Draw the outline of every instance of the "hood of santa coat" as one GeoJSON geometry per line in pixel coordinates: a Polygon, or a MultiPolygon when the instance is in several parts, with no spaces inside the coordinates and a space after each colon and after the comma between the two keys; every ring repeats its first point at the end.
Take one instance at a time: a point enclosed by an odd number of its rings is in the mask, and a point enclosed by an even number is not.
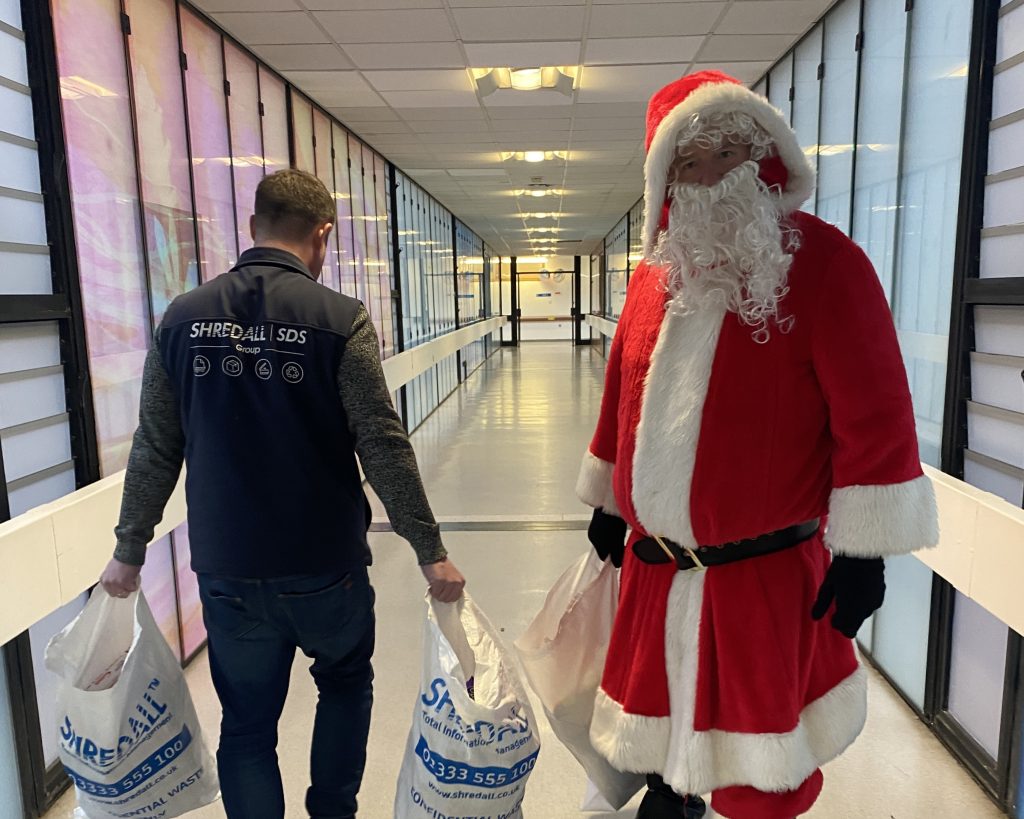
{"type": "Polygon", "coordinates": [[[769,186],[778,185],[784,212],[796,211],[810,196],[814,189],[815,169],[801,149],[796,135],[781,112],[764,97],[749,90],[736,79],[717,71],[702,71],[682,77],[655,93],[650,100],[647,114],[643,248],[645,258],[650,256],[663,223],[667,174],[675,156],[677,134],[693,113],[711,114],[722,111],[739,111],[749,115],[773,138],[778,154],[761,161],[761,177],[769,186]]]}

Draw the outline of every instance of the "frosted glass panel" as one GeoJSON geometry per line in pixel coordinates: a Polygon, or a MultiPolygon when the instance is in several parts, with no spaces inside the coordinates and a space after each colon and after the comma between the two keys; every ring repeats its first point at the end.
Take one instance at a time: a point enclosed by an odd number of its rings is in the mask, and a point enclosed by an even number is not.
{"type": "Polygon", "coordinates": [[[1024,275],[1024,233],[996,236],[983,236],[981,242],[981,249],[980,274],[982,278],[1020,276],[1024,275]]]}
{"type": "Polygon", "coordinates": [[[989,143],[989,151],[988,172],[992,174],[1017,168],[1024,164],[1021,147],[1024,143],[1024,120],[1019,120],[996,128],[990,132],[989,143]]]}
{"type": "MultiPolygon", "coordinates": [[[[795,51],[793,119],[793,127],[796,132],[800,146],[813,165],[817,167],[818,138],[821,84],[818,78],[818,67],[821,61],[822,51],[822,27],[818,26],[814,31],[809,34],[795,51]]],[[[801,209],[813,213],[815,209],[815,196],[812,195],[801,209]]]]}
{"type": "Polygon", "coordinates": [[[774,106],[782,111],[785,118],[789,121],[791,116],[791,103],[789,97],[792,82],[793,62],[793,56],[791,52],[780,61],[778,65],[770,72],[769,89],[769,99],[774,106]]]}
{"type": "Polygon", "coordinates": [[[35,139],[32,103],[30,95],[6,86],[0,86],[0,130],[29,139],[35,139]]]}
{"type": "Polygon", "coordinates": [[[0,31],[0,76],[14,81],[24,85],[28,84],[27,66],[24,40],[20,39],[12,34],[5,31],[0,31]]]}
{"type": "Polygon", "coordinates": [[[864,47],[862,55],[855,180],[853,238],[871,259],[888,298],[892,299],[893,271],[897,213],[897,183],[899,160],[900,125],[902,109],[902,84],[891,80],[903,76],[907,15],[903,7],[888,0],[867,0],[864,9],[864,47]]]}
{"type": "Polygon", "coordinates": [[[1024,62],[994,75],[993,92],[993,105],[992,118],[995,119],[1015,112],[1024,109],[1024,62]]]}
{"type": "Polygon", "coordinates": [[[0,186],[27,192],[40,193],[41,189],[40,182],[38,153],[36,149],[7,142],[0,141],[0,186]]]}
{"type": "Polygon", "coordinates": [[[1024,468],[1024,414],[989,407],[973,402],[968,402],[967,412],[968,438],[970,449],[1019,468],[1024,468]]]}
{"type": "Polygon", "coordinates": [[[975,310],[975,349],[980,352],[1007,355],[1021,355],[1024,350],[1024,307],[1010,306],[977,306],[975,310]]]}
{"type": "MultiPolygon", "coordinates": [[[[1008,225],[1024,222],[1024,177],[1020,177],[987,184],[985,190],[984,226],[988,227],[1008,225]]],[[[1024,148],[1021,148],[1021,160],[1024,161],[1024,148]]]]}
{"type": "Polygon", "coordinates": [[[990,755],[993,759],[998,756],[1007,638],[1008,631],[1006,626],[973,601],[955,591],[948,711],[990,755]]]}
{"type": "MultiPolygon", "coordinates": [[[[969,3],[918,4],[911,17],[906,123],[903,142],[902,217],[898,230],[900,243],[894,294],[894,309],[897,328],[904,332],[936,337],[934,345],[922,345],[922,349],[940,348],[948,333],[960,181],[967,76],[962,70],[968,59],[972,19],[969,3]]],[[[931,358],[903,350],[912,393],[922,460],[936,467],[939,463],[941,430],[945,398],[946,357],[931,358]]]]}
{"type": "Polygon", "coordinates": [[[41,245],[46,245],[47,241],[43,203],[0,196],[0,241],[41,245]]]}
{"type": "Polygon", "coordinates": [[[1024,6],[1021,6],[1000,17],[998,29],[996,63],[1002,62],[1024,51],[1024,6]]]}
{"type": "Polygon", "coordinates": [[[22,797],[18,770],[17,749],[15,741],[9,691],[6,683],[7,677],[5,659],[0,655],[0,672],[4,673],[0,681],[0,819],[23,819],[22,797]]]}
{"type": "Polygon", "coordinates": [[[63,372],[59,370],[52,372],[45,370],[41,372],[28,371],[21,377],[0,380],[0,428],[6,428],[41,418],[49,417],[64,412],[66,408],[63,372]]]}
{"type": "Polygon", "coordinates": [[[0,251],[0,294],[48,294],[53,293],[52,274],[49,254],[41,254],[0,251]]]}
{"type": "Polygon", "coordinates": [[[886,578],[887,590],[884,605],[875,615],[873,638],[873,656],[910,700],[923,710],[932,586],[932,571],[914,557],[907,555],[886,559],[886,578]]]}
{"type": "Polygon", "coordinates": [[[59,328],[55,322],[34,322],[30,323],[0,326],[0,373],[12,372],[29,369],[34,369],[61,364],[59,328]]]}
{"type": "Polygon", "coordinates": [[[73,463],[67,463],[64,469],[19,483],[16,488],[8,487],[8,497],[12,518],[45,503],[55,500],[76,490],[76,479],[73,463]]]}
{"type": "Polygon", "coordinates": [[[1019,470],[1012,470],[1000,464],[991,463],[988,459],[970,452],[965,452],[964,479],[967,483],[996,495],[1019,508],[1024,500],[1024,474],[1019,470]]]}
{"type": "Polygon", "coordinates": [[[825,39],[824,50],[825,74],[822,84],[821,120],[818,172],[817,214],[846,233],[850,233],[850,198],[852,186],[853,160],[854,113],[857,90],[857,56],[855,48],[860,16],[859,0],[844,0],[830,11],[825,21],[825,39]]]}
{"type": "Polygon", "coordinates": [[[39,426],[22,427],[0,431],[0,444],[7,481],[12,482],[18,479],[71,460],[70,436],[68,422],[64,414],[39,426]]]}

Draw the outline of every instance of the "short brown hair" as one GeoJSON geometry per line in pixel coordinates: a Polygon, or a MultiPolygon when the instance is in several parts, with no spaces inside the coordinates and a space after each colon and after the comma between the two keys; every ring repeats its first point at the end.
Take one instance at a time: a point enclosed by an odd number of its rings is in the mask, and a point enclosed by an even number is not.
{"type": "Polygon", "coordinates": [[[336,208],[334,199],[322,181],[312,174],[299,170],[289,169],[276,172],[264,177],[257,187],[255,198],[256,231],[261,235],[295,239],[303,238],[320,225],[336,221],[336,208]]]}

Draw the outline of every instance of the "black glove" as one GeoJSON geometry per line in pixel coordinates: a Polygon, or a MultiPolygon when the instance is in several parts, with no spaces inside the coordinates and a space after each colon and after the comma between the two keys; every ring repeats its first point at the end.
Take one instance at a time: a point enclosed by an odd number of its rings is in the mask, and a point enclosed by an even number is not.
{"type": "Polygon", "coordinates": [[[884,572],[884,561],[880,558],[861,558],[837,555],[833,559],[824,579],[812,611],[813,620],[821,620],[835,601],[835,612],[831,621],[832,626],[848,638],[854,638],[864,621],[882,605],[885,591],[884,572]]]}
{"type": "Polygon", "coordinates": [[[624,555],[627,526],[624,520],[617,516],[605,513],[601,508],[595,508],[591,522],[588,528],[588,537],[599,557],[604,560],[610,556],[612,563],[615,567],[621,567],[624,555]]]}

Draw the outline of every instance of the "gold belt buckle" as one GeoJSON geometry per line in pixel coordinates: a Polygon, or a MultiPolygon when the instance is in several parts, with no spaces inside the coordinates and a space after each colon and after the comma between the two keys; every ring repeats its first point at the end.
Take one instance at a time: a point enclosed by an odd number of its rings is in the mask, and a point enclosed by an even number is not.
{"type": "MultiPolygon", "coordinates": [[[[694,550],[686,546],[682,546],[683,549],[693,562],[694,566],[684,571],[698,572],[706,570],[706,566],[701,561],[694,550]]],[[[661,537],[654,535],[653,538],[669,558],[671,562],[675,562],[676,559],[674,554],[661,537]]]]}

